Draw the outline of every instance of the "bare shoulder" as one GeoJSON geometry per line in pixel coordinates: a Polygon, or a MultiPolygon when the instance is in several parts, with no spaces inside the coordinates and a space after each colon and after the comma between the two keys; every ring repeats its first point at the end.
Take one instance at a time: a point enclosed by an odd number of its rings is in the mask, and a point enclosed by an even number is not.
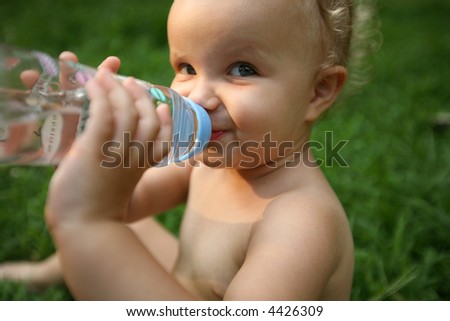
{"type": "Polygon", "coordinates": [[[321,188],[306,188],[304,189],[294,189],[280,195],[268,204],[260,221],[254,225],[244,265],[230,288],[230,296],[249,298],[254,298],[256,292],[265,294],[258,295],[258,299],[281,300],[344,300],[349,298],[352,283],[353,269],[353,243],[350,228],[345,212],[333,191],[321,188]],[[265,293],[263,289],[271,289],[265,293]],[[251,285],[247,280],[252,280],[251,285]]]}
{"type": "Polygon", "coordinates": [[[326,228],[339,229],[347,225],[347,219],[345,211],[336,195],[331,191],[318,191],[314,189],[299,189],[280,195],[270,203],[266,209],[265,214],[266,218],[272,222],[279,221],[283,223],[289,222],[298,228],[300,226],[307,227],[313,224],[318,224],[317,228],[321,227],[326,228]]]}
{"type": "MultiPolygon", "coordinates": [[[[346,214],[339,200],[333,192],[326,191],[304,190],[295,190],[279,196],[268,205],[265,211],[263,218],[254,231],[255,242],[258,242],[259,237],[275,242],[279,242],[281,235],[284,242],[291,245],[291,250],[295,252],[296,244],[309,244],[309,252],[319,251],[322,253],[327,253],[326,263],[332,267],[338,262],[342,252],[346,250],[352,242],[351,232],[346,214]]],[[[301,251],[306,251],[303,247],[301,251]]]]}

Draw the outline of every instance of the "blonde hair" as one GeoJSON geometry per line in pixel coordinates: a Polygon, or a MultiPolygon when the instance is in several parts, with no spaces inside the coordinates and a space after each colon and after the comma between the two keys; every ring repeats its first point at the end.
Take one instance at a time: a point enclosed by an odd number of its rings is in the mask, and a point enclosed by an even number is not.
{"type": "Polygon", "coordinates": [[[324,62],[324,66],[339,65],[346,66],[348,62],[352,34],[353,2],[352,0],[317,0],[318,5],[323,24],[322,33],[322,39],[326,39],[324,45],[327,52],[327,56],[324,62]]]}
{"type": "Polygon", "coordinates": [[[341,65],[350,69],[350,86],[355,88],[367,82],[368,65],[366,60],[371,53],[378,49],[381,43],[381,39],[379,31],[379,22],[375,14],[375,7],[374,0],[316,0],[322,20],[322,26],[321,35],[324,40],[323,44],[326,54],[322,67],[325,68],[335,65],[341,65]]]}

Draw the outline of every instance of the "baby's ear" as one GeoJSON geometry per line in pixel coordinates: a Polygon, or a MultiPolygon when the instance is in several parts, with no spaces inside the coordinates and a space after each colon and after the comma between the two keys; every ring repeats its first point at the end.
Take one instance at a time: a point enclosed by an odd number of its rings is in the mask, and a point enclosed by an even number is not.
{"type": "Polygon", "coordinates": [[[321,71],[317,79],[313,95],[308,107],[308,111],[306,116],[306,120],[313,122],[334,103],[342,89],[347,79],[348,75],[347,69],[342,66],[332,66],[321,71]]]}

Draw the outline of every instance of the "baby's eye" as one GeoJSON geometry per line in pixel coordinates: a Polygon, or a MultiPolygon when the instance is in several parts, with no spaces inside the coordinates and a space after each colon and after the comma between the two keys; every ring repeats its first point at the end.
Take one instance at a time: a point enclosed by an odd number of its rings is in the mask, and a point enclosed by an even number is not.
{"type": "Polygon", "coordinates": [[[180,65],[180,73],[184,74],[195,75],[196,75],[196,72],[194,68],[189,64],[186,64],[184,63],[180,65]]]}
{"type": "Polygon", "coordinates": [[[254,68],[254,67],[247,63],[235,63],[230,70],[230,75],[238,77],[247,77],[257,75],[257,73],[254,68]]]}

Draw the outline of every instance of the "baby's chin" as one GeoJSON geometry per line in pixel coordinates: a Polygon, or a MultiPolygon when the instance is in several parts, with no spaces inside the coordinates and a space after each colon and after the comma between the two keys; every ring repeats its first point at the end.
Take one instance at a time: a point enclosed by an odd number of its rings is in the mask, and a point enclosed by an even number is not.
{"type": "Polygon", "coordinates": [[[193,159],[191,164],[199,162],[208,167],[212,168],[231,169],[240,170],[255,169],[273,162],[270,160],[265,161],[264,153],[256,148],[239,148],[233,145],[233,146],[228,145],[228,150],[226,147],[222,148],[217,142],[211,142],[202,153],[199,154],[193,159]]]}

